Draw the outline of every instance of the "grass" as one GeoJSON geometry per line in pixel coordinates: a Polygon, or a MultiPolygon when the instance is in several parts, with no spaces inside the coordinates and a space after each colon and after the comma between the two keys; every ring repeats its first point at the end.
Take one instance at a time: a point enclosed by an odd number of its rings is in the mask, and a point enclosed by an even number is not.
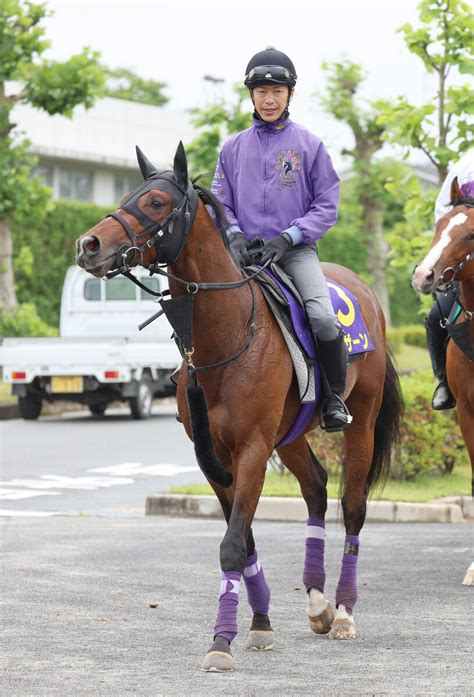
{"type": "Polygon", "coordinates": [[[427,349],[422,348],[405,344],[402,344],[400,351],[395,354],[395,360],[399,371],[430,370],[431,368],[431,363],[428,351],[427,349]]]}
{"type": "MultiPolygon", "coordinates": [[[[440,477],[421,475],[412,481],[401,481],[389,480],[382,491],[374,491],[371,498],[383,500],[415,502],[420,503],[432,501],[433,499],[445,496],[468,495],[471,487],[471,471],[469,467],[463,467],[454,470],[452,474],[440,477]]],[[[301,495],[298,482],[290,473],[280,476],[268,469],[262,495],[269,496],[297,497],[301,495]]],[[[208,484],[198,485],[194,484],[177,486],[171,488],[169,493],[203,495],[212,495],[213,491],[208,484]]],[[[328,498],[339,498],[339,481],[334,477],[329,479],[328,488],[328,498]]]]}
{"type": "Polygon", "coordinates": [[[12,396],[11,391],[11,385],[0,382],[0,403],[13,403],[16,399],[16,397],[12,396]]]}

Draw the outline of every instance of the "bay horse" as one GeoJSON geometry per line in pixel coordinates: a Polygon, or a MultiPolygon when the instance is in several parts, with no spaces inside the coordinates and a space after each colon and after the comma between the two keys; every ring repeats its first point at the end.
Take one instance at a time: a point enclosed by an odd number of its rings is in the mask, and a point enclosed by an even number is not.
{"type": "MultiPolygon", "coordinates": [[[[447,318],[440,319],[448,329],[448,335],[457,336],[458,340],[450,339],[447,346],[446,373],[448,385],[456,401],[456,409],[457,417],[470,459],[472,471],[472,495],[474,495],[474,305],[474,198],[463,195],[456,177],[451,188],[452,209],[437,222],[436,229],[429,251],[422,261],[415,267],[412,278],[412,284],[417,293],[432,294],[439,288],[454,281],[459,281],[460,292],[458,300],[459,314],[453,326],[449,327],[447,318]],[[459,341],[467,348],[466,352],[458,345],[459,341]]],[[[467,572],[464,582],[467,585],[474,585],[474,563],[467,572]]]]}
{"type": "MultiPolygon", "coordinates": [[[[194,442],[197,460],[220,502],[228,526],[220,547],[221,583],[213,642],[201,669],[218,672],[233,671],[235,663],[229,646],[236,634],[239,585],[243,576],[253,617],[246,648],[265,650],[274,646],[275,636],[268,617],[270,593],[256,549],[251,525],[264,482],[267,461],[275,448],[292,426],[301,406],[292,361],[281,331],[254,277],[245,277],[230,255],[224,213],[215,195],[189,180],[185,150],[180,142],[172,170],[158,171],[137,147],[138,162],[145,182],[121,200],[120,207],[76,240],[77,263],[97,278],[124,272],[137,264],[168,277],[171,301],[178,309],[175,319],[183,355],[177,390],[177,406],[187,434],[194,442]],[[186,329],[189,305],[193,304],[191,330],[186,329]]],[[[323,269],[330,278],[352,291],[357,298],[375,349],[349,365],[345,395],[354,422],[344,431],[345,453],[342,505],[346,537],[336,598],[336,614],[324,594],[324,522],[327,506],[327,475],[302,434],[276,450],[282,461],[298,480],[308,511],[303,581],[307,591],[307,611],[312,631],[340,640],[356,636],[353,611],[357,598],[357,565],[360,533],[365,520],[369,489],[387,476],[392,446],[398,436],[403,405],[397,373],[386,347],[384,314],[373,292],[355,273],[338,265],[326,264],[323,269]]],[[[305,432],[318,426],[320,414],[316,411],[305,432]]]]}

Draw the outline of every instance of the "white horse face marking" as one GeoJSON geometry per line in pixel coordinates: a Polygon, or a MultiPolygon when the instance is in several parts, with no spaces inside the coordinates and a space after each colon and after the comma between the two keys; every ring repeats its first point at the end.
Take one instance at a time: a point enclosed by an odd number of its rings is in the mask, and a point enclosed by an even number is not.
{"type": "Polygon", "coordinates": [[[439,240],[429,252],[423,260],[417,267],[414,273],[412,282],[415,289],[420,292],[424,281],[432,272],[441,257],[444,250],[452,240],[450,232],[456,227],[465,223],[469,217],[465,214],[460,212],[451,218],[442,232],[439,240]]]}

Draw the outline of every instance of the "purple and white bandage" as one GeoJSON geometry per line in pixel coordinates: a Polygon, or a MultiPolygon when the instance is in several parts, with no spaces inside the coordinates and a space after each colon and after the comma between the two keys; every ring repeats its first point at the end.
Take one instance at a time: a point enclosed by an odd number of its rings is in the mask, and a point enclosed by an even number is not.
{"type": "Polygon", "coordinates": [[[237,613],[239,597],[239,592],[241,577],[241,573],[237,572],[221,572],[221,577],[218,612],[214,629],[214,638],[218,635],[225,637],[230,643],[237,634],[237,613]]]}
{"type": "Polygon", "coordinates": [[[345,544],[340,576],[336,592],[336,606],[344,605],[348,611],[352,611],[357,601],[358,594],[357,585],[357,569],[359,545],[359,537],[354,535],[346,535],[345,540],[345,544]]]}
{"type": "Polygon", "coordinates": [[[325,539],[325,520],[319,519],[309,518],[307,522],[307,530],[305,546],[305,557],[303,577],[303,581],[307,591],[314,588],[324,594],[325,578],[324,553],[325,539]]]}
{"type": "Polygon", "coordinates": [[[256,550],[255,553],[247,558],[246,565],[243,573],[249,604],[253,613],[258,613],[268,615],[270,598],[270,590],[266,582],[263,570],[261,567],[256,550]]]}

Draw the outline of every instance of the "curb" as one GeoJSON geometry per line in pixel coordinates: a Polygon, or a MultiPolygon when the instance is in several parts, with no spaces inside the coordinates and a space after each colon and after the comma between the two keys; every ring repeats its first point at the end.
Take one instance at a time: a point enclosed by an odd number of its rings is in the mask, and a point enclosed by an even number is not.
{"type": "Polygon", "coordinates": [[[0,404],[0,420],[13,419],[20,418],[18,406],[16,403],[7,403],[5,404],[0,404]]]}
{"type": "MultiPolygon", "coordinates": [[[[421,522],[426,523],[463,523],[466,517],[474,517],[474,504],[471,497],[463,496],[459,497],[448,497],[435,502],[419,504],[415,503],[384,501],[368,501],[366,522],[403,523],[421,522]]],[[[181,495],[156,493],[146,497],[145,515],[161,515],[183,517],[223,518],[221,507],[215,496],[181,495]]],[[[308,513],[303,498],[279,497],[261,497],[255,515],[255,520],[295,522],[306,522],[308,513]]],[[[339,500],[329,498],[326,518],[326,522],[342,522],[342,511],[339,500]]]]}

